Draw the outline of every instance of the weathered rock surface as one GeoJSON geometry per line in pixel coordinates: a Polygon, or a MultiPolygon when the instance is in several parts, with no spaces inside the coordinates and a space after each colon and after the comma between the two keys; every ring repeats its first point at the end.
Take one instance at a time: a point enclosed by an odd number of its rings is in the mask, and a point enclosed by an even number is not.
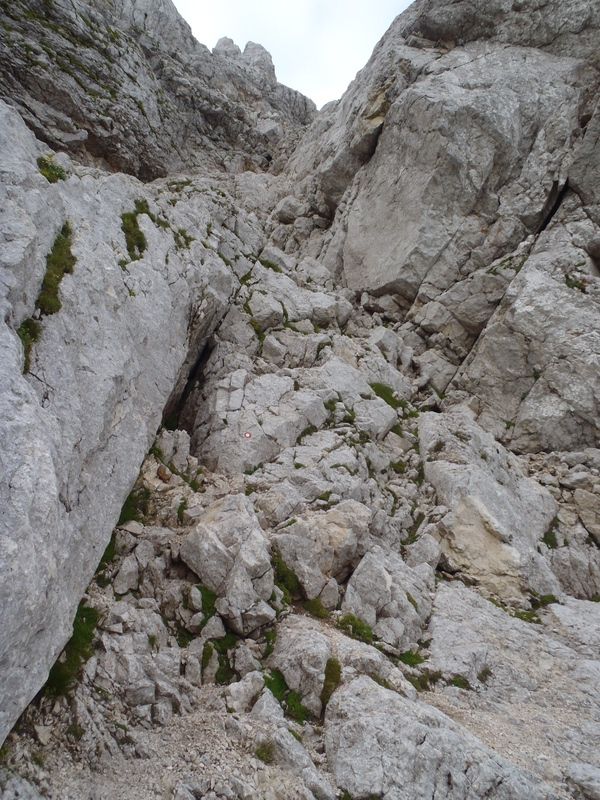
{"type": "MultiPolygon", "coordinates": [[[[181,373],[187,375],[240,283],[211,247],[201,244],[207,225],[225,217],[221,198],[201,183],[188,195],[164,185],[148,189],[132,178],[84,170],[52,185],[37,171],[36,158],[48,151],[31,136],[14,110],[1,105],[2,150],[10,154],[3,167],[3,229],[6,245],[2,250],[3,289],[2,428],[2,629],[1,652],[2,696],[8,699],[0,710],[1,729],[6,734],[28,700],[35,694],[67,638],[76,607],[101,557],[124,499],[131,487],[181,373]],[[66,219],[71,224],[75,268],[60,284],[61,311],[41,318],[41,338],[32,348],[29,373],[23,375],[23,350],[15,331],[34,311],[45,270],[44,261],[66,219]],[[129,259],[120,215],[131,212],[141,198],[150,204],[159,226],[145,212],[136,217],[147,246],[140,258],[129,259]],[[187,247],[179,245],[173,232],[183,230],[190,239],[187,247]],[[23,626],[23,616],[37,620],[34,626],[23,626]],[[111,493],[98,492],[98,486],[111,485],[111,493]]],[[[225,231],[223,237],[247,251],[234,234],[225,231]]]]}
{"type": "Polygon", "coordinates": [[[519,603],[524,594],[533,592],[541,595],[554,594],[559,591],[558,582],[538,550],[538,545],[551,526],[558,510],[557,503],[547,490],[524,475],[516,458],[502,447],[476,424],[468,412],[459,410],[446,414],[426,414],[421,417],[419,426],[421,446],[426,457],[425,475],[436,489],[438,499],[451,509],[441,522],[441,546],[452,570],[462,572],[475,580],[483,590],[510,604],[519,603]]]}
{"type": "Polygon", "coordinates": [[[259,44],[220,40],[212,53],[196,42],[169,0],[19,2],[2,6],[0,57],[0,275],[0,631],[0,739],[23,714],[0,753],[1,799],[32,798],[150,800],[333,800],[337,797],[587,800],[598,797],[600,532],[598,316],[600,269],[598,1],[419,0],[394,22],[344,97],[315,116],[311,101],[277,84],[271,57],[259,44]],[[50,682],[26,709],[57,659],[50,682]],[[63,651],[75,615],[77,635],[63,651]]]}
{"type": "Polygon", "coordinates": [[[549,790],[501,759],[442,714],[421,704],[412,702],[378,685],[367,677],[357,679],[334,695],[326,713],[326,740],[327,752],[338,784],[354,797],[383,796],[399,800],[436,795],[477,800],[483,796],[502,798],[537,798],[547,800],[553,796],[549,790]]]}
{"type": "Polygon", "coordinates": [[[100,164],[150,180],[186,168],[211,167],[239,171],[246,168],[265,169],[284,143],[285,135],[310,121],[316,108],[307,98],[277,83],[269,54],[260,46],[249,42],[243,54],[219,45],[212,53],[197,41],[171,1],[121,0],[110,5],[94,0],[72,4],[61,0],[48,4],[23,2],[2,4],[3,32],[0,54],[0,97],[15,105],[37,136],[53,147],[64,149],[100,164]]]}

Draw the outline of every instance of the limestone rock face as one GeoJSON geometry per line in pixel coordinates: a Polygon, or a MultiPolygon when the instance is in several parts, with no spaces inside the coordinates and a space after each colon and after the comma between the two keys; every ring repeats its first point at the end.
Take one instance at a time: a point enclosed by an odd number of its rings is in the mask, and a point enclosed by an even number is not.
{"type": "Polygon", "coordinates": [[[417,796],[437,795],[445,797],[479,798],[487,793],[498,798],[537,798],[545,800],[553,796],[548,790],[502,760],[442,714],[417,703],[413,703],[378,685],[366,677],[360,677],[335,694],[326,713],[326,747],[337,781],[351,796],[367,796],[368,792],[405,800],[417,796]]]}
{"type": "Polygon", "coordinates": [[[180,552],[181,558],[198,576],[204,584],[221,598],[217,604],[219,612],[237,633],[247,634],[273,620],[276,613],[267,603],[273,593],[273,574],[266,540],[259,526],[251,504],[242,496],[232,496],[208,509],[182,544],[180,552]]]}
{"type": "Polygon", "coordinates": [[[480,429],[467,412],[456,411],[450,414],[425,414],[420,421],[420,436],[427,458],[424,473],[435,487],[439,498],[451,510],[443,520],[442,549],[451,564],[459,570],[464,570],[483,588],[505,601],[515,604],[526,591],[534,591],[540,594],[555,594],[558,590],[558,582],[537,550],[537,545],[551,526],[558,509],[557,504],[549,492],[523,474],[515,457],[499,446],[491,436],[480,429]]]}
{"type": "Polygon", "coordinates": [[[220,208],[200,191],[186,199],[175,192],[175,205],[170,205],[167,185],[147,189],[134,178],[88,170],[51,185],[39,172],[35,158],[46,153],[13,110],[2,103],[0,125],[3,152],[11,154],[3,165],[2,226],[6,244],[2,249],[2,423],[2,483],[1,636],[2,730],[7,732],[27,701],[35,694],[68,637],[75,608],[100,559],[118,515],[161,420],[162,412],[181,374],[186,375],[233,296],[238,278],[214,252],[200,244],[210,220],[220,217],[220,208]],[[70,223],[75,267],[60,285],[61,311],[40,318],[41,336],[31,350],[29,371],[23,375],[23,350],[16,331],[26,318],[40,313],[34,309],[45,270],[45,259],[66,220],[70,223]],[[133,213],[138,200],[146,200],[160,226],[144,213],[136,218],[147,245],[140,258],[130,260],[122,227],[122,214],[133,213]],[[187,247],[177,245],[173,231],[185,230],[191,241],[187,247]],[[111,484],[111,493],[98,492],[98,486],[111,484]],[[35,625],[23,625],[23,616],[36,621],[35,625]]]}
{"type": "Polygon", "coordinates": [[[395,20],[343,97],[316,114],[312,102],[277,82],[272,58],[260,44],[221,39],[212,52],[196,41],[170,0],[18,0],[0,5],[0,745],[0,797],[208,800],[417,800],[588,800],[599,796],[600,646],[600,121],[599,0],[418,0],[395,20]]]}
{"type": "Polygon", "coordinates": [[[213,54],[196,40],[170,0],[120,0],[109,4],[95,0],[74,4],[61,0],[51,3],[36,2],[2,6],[5,22],[0,53],[0,96],[16,107],[39,138],[56,148],[61,148],[107,167],[131,173],[145,180],[201,164],[234,171],[249,167],[263,170],[284,146],[285,135],[312,120],[314,104],[302,95],[277,83],[269,53],[250,42],[243,56],[220,46],[213,54]]]}

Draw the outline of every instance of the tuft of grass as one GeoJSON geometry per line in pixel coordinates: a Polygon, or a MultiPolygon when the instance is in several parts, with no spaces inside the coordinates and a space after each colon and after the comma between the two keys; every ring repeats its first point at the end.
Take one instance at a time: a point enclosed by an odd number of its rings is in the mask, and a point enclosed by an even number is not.
{"type": "Polygon", "coordinates": [[[325,619],[329,617],[330,613],[323,605],[319,598],[315,598],[310,600],[306,600],[303,604],[304,609],[310,614],[315,617],[321,619],[325,619]]]}
{"type": "Polygon", "coordinates": [[[406,592],[406,595],[407,599],[411,604],[416,611],[418,611],[418,605],[416,599],[408,592],[406,592]]]}
{"type": "Polygon", "coordinates": [[[98,611],[81,603],[78,608],[73,625],[73,632],[71,637],[59,659],[51,669],[43,691],[47,696],[58,697],[68,694],[76,682],[83,666],[92,654],[95,632],[100,616],[98,611]]]}
{"type": "Polygon", "coordinates": [[[69,725],[66,731],[67,735],[72,738],[78,741],[82,738],[85,732],[84,728],[78,724],[74,723],[69,725]]]}
{"type": "Polygon", "coordinates": [[[259,259],[262,266],[273,271],[277,273],[282,273],[283,269],[273,262],[267,259],[259,259]]]}
{"type": "Polygon", "coordinates": [[[583,293],[587,293],[587,288],[586,283],[582,280],[575,277],[571,275],[565,275],[565,282],[568,288],[577,289],[583,293]]]}
{"type": "Polygon", "coordinates": [[[177,517],[179,525],[183,525],[184,519],[184,513],[188,506],[187,499],[183,498],[180,502],[178,506],[177,513],[177,517]]]}
{"type": "Polygon", "coordinates": [[[265,687],[268,688],[276,699],[281,703],[283,702],[289,690],[284,677],[280,670],[274,669],[268,674],[264,676],[265,687]]]}
{"type": "Polygon", "coordinates": [[[147,240],[138,223],[138,215],[142,213],[150,214],[147,201],[143,200],[138,200],[135,204],[135,210],[132,212],[126,212],[121,215],[122,225],[122,230],[125,236],[126,245],[130,261],[140,259],[147,248],[147,240]]]}
{"type": "Polygon", "coordinates": [[[541,624],[541,621],[538,616],[535,610],[528,610],[516,609],[513,614],[513,616],[523,621],[535,624],[541,624]]]}
{"type": "Polygon", "coordinates": [[[192,633],[182,626],[178,624],[176,628],[175,637],[177,641],[179,647],[183,649],[189,646],[192,641],[193,641],[194,637],[192,633]]]}
{"type": "Polygon", "coordinates": [[[317,432],[319,430],[313,425],[309,425],[299,435],[297,440],[297,444],[301,444],[303,439],[317,432]]]}
{"type": "Polygon", "coordinates": [[[53,156],[49,155],[50,156],[40,156],[37,160],[37,164],[39,171],[46,179],[50,183],[54,183],[67,178],[67,174],[61,166],[55,163],[53,156]]]}
{"type": "Polygon", "coordinates": [[[106,575],[106,571],[108,567],[113,561],[116,555],[116,536],[114,532],[113,533],[110,540],[97,567],[95,575],[96,583],[103,588],[107,586],[110,581],[106,575]]]}
{"type": "Polygon", "coordinates": [[[558,523],[557,517],[555,517],[550,524],[549,529],[543,534],[542,540],[546,546],[550,549],[558,549],[558,543],[556,535],[556,531],[558,523]]]}
{"type": "Polygon", "coordinates": [[[331,697],[340,684],[341,680],[342,671],[340,662],[334,658],[329,658],[326,664],[325,671],[325,676],[323,686],[320,697],[323,713],[331,697]]]}
{"type": "Polygon", "coordinates": [[[531,604],[533,609],[536,610],[540,608],[543,608],[551,604],[557,603],[559,602],[555,595],[551,594],[542,595],[538,595],[534,594],[531,598],[531,604]]]}
{"type": "Polygon", "coordinates": [[[117,525],[123,525],[130,521],[137,521],[143,523],[146,515],[148,514],[151,494],[149,490],[143,487],[139,487],[132,490],[132,491],[125,501],[117,525]]]}
{"type": "Polygon", "coordinates": [[[472,687],[467,679],[463,676],[459,675],[455,675],[450,682],[451,685],[464,690],[472,690],[472,687]]]}
{"type": "Polygon", "coordinates": [[[274,747],[272,742],[267,742],[260,745],[256,748],[255,753],[256,757],[260,759],[264,763],[268,765],[273,764],[275,760],[275,754],[274,747]]]}
{"type": "Polygon", "coordinates": [[[33,346],[40,338],[42,329],[40,323],[32,318],[28,318],[18,328],[17,333],[22,342],[24,353],[23,373],[29,373],[31,365],[31,354],[33,346]]]}
{"type": "Polygon", "coordinates": [[[373,631],[369,625],[352,614],[346,614],[339,619],[338,626],[346,633],[352,637],[368,644],[371,644],[373,640],[373,631]]]}
{"type": "Polygon", "coordinates": [[[430,691],[432,687],[440,680],[442,676],[441,672],[425,670],[417,676],[406,675],[406,676],[418,692],[430,691]]]}
{"type": "Polygon", "coordinates": [[[269,657],[273,653],[277,637],[277,632],[275,628],[268,630],[265,633],[266,646],[264,654],[265,659],[269,657]]]}
{"type": "Polygon", "coordinates": [[[370,387],[377,396],[382,399],[391,407],[395,410],[402,407],[402,401],[398,400],[395,396],[394,390],[388,385],[376,382],[370,384],[370,387]]]}
{"type": "Polygon", "coordinates": [[[236,674],[231,665],[228,654],[230,650],[234,648],[239,638],[232,633],[228,633],[223,637],[212,641],[213,646],[218,655],[219,665],[215,675],[216,684],[225,685],[230,683],[235,679],[236,674]]]}
{"type": "Polygon", "coordinates": [[[65,222],[54,242],[52,249],[46,258],[46,271],[40,292],[36,302],[37,308],[45,315],[57,313],[62,306],[59,296],[59,286],[65,274],[72,274],[76,260],[71,251],[72,239],[72,230],[69,222],[65,222]]]}
{"type": "Polygon", "coordinates": [[[297,576],[293,570],[287,566],[280,553],[277,549],[274,549],[272,559],[275,580],[275,584],[281,589],[284,595],[284,600],[288,605],[292,600],[302,596],[302,590],[300,582],[297,576]]]}
{"type": "Polygon", "coordinates": [[[285,709],[290,717],[295,721],[302,724],[310,717],[310,711],[303,705],[301,696],[296,691],[290,691],[285,699],[285,709]]]}
{"type": "Polygon", "coordinates": [[[391,469],[397,474],[404,474],[406,470],[406,464],[402,461],[397,461],[390,464],[391,469]]]}
{"type": "Polygon", "coordinates": [[[209,620],[216,612],[215,606],[217,597],[216,593],[200,584],[197,587],[201,594],[202,598],[202,612],[204,615],[205,622],[209,620]]]}
{"type": "Polygon", "coordinates": [[[204,646],[202,654],[201,665],[202,673],[206,670],[211,660],[214,648],[211,642],[207,642],[204,646]]]}
{"type": "Polygon", "coordinates": [[[179,228],[178,230],[173,232],[174,239],[177,250],[189,249],[191,244],[195,239],[183,228],[179,228]]]}
{"type": "Polygon", "coordinates": [[[425,660],[418,652],[410,651],[405,651],[398,656],[399,660],[406,665],[415,667],[423,663],[425,660]]]}
{"type": "Polygon", "coordinates": [[[477,675],[478,681],[484,684],[488,681],[492,674],[492,670],[486,665],[477,675]]]}

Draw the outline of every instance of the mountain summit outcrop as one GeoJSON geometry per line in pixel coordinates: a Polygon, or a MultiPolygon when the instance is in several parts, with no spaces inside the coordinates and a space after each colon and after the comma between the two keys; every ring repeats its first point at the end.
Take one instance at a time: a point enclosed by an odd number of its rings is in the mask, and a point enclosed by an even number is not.
{"type": "Polygon", "coordinates": [[[396,18],[342,98],[317,113],[311,100],[278,83],[271,57],[261,45],[221,39],[212,52],[197,42],[169,0],[1,0],[0,81],[0,716],[1,800],[89,799],[440,800],[599,800],[598,730],[600,726],[600,204],[600,0],[419,0],[396,18]]]}

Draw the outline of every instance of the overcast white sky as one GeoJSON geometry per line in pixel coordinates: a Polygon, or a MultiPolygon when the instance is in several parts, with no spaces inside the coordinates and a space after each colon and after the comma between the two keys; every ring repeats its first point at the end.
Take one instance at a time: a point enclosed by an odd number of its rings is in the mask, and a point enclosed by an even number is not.
{"type": "Polygon", "coordinates": [[[364,66],[377,42],[394,18],[410,4],[410,0],[279,0],[173,0],[179,11],[191,26],[196,39],[212,49],[220,37],[229,36],[243,49],[248,40],[260,43],[271,53],[279,81],[302,92],[314,100],[319,107],[330,100],[339,98],[358,71],[364,66]]]}

